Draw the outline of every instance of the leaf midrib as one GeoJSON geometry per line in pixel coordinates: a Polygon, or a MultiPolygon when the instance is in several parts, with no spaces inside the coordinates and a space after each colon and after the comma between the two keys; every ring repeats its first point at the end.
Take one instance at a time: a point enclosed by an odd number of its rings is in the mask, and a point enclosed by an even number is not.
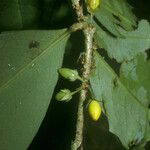
{"type": "Polygon", "coordinates": [[[59,37],[55,39],[51,42],[50,43],[43,51],[43,52],[36,57],[31,61],[25,65],[23,66],[19,69],[18,70],[15,75],[5,82],[4,81],[4,85],[3,83],[1,87],[0,86],[0,91],[5,88],[12,82],[18,77],[16,76],[19,76],[23,71],[34,63],[38,58],[43,56],[44,54],[50,50],[51,50],[52,47],[58,43],[66,38],[70,35],[68,30],[66,31],[59,36],[59,37]]]}

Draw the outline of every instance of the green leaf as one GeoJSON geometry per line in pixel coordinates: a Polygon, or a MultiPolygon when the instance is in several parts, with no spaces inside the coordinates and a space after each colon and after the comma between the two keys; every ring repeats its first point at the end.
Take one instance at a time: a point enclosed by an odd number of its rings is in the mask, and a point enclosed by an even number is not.
{"type": "Polygon", "coordinates": [[[119,62],[127,61],[131,60],[135,57],[140,53],[150,48],[150,27],[149,23],[145,20],[141,20],[143,21],[140,21],[137,29],[129,32],[124,30],[120,28],[118,28],[123,37],[121,37],[115,38],[109,35],[105,32],[99,27],[97,31],[96,37],[95,37],[97,42],[99,46],[104,48],[107,50],[109,57],[114,58],[119,62]]]}
{"type": "Polygon", "coordinates": [[[5,32],[0,35],[0,148],[4,150],[26,150],[36,133],[44,117],[51,99],[58,77],[57,69],[61,67],[64,52],[67,40],[69,36],[69,32],[65,30],[54,30],[52,31],[45,30],[41,31],[31,31],[9,32],[5,32]]]}
{"type": "Polygon", "coordinates": [[[39,5],[39,0],[1,0],[0,5],[0,30],[4,30],[21,29],[34,28],[37,26],[37,22],[38,22],[40,18],[41,12],[39,8],[40,4],[39,5]]]}
{"type": "Polygon", "coordinates": [[[141,55],[137,55],[137,57],[136,57],[130,61],[126,61],[122,63],[120,71],[120,78],[123,83],[133,94],[137,96],[140,101],[145,105],[148,106],[150,103],[150,69],[150,60],[147,60],[147,55],[146,57],[145,53],[141,53],[141,55]]]}
{"type": "Polygon", "coordinates": [[[133,14],[131,10],[132,10],[131,6],[125,1],[127,0],[102,0],[99,8],[95,15],[96,18],[98,22],[102,24],[108,31],[115,35],[120,36],[120,34],[117,28],[120,26],[124,28],[124,29],[128,31],[134,29],[132,28],[136,26],[136,18],[133,14]]]}
{"type": "Polygon", "coordinates": [[[105,113],[108,119],[109,125],[109,130],[116,135],[117,135],[122,143],[127,149],[135,145],[141,145],[145,137],[146,128],[148,123],[148,111],[146,106],[141,103],[141,102],[136,95],[133,95],[131,91],[123,84],[114,72],[104,60],[98,53],[95,53],[96,69],[90,79],[92,89],[94,93],[96,99],[98,99],[104,103],[105,113]]]}

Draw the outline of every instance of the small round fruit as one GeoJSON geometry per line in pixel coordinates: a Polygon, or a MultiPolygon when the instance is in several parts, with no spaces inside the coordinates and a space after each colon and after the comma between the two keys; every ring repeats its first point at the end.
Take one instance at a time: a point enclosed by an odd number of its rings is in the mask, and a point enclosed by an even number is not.
{"type": "Polygon", "coordinates": [[[94,121],[97,121],[99,118],[101,114],[102,110],[100,105],[98,101],[96,100],[92,100],[89,105],[89,110],[88,108],[89,114],[94,121]]]}

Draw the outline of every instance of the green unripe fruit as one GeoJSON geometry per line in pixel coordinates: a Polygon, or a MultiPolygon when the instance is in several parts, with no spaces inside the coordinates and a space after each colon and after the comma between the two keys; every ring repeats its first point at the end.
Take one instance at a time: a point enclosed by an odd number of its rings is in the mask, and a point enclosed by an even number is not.
{"type": "Polygon", "coordinates": [[[61,68],[57,71],[65,78],[68,79],[73,82],[74,81],[78,78],[78,74],[77,70],[74,70],[66,68],[61,68]]]}
{"type": "Polygon", "coordinates": [[[100,105],[98,101],[96,100],[92,100],[89,105],[89,110],[88,108],[89,114],[94,121],[97,121],[99,118],[101,114],[102,110],[100,105]]]}
{"type": "Polygon", "coordinates": [[[58,71],[60,74],[61,75],[65,78],[71,81],[72,82],[78,79],[78,80],[83,81],[83,80],[78,74],[77,70],[73,70],[68,68],[62,68],[58,69],[58,71]]]}
{"type": "Polygon", "coordinates": [[[70,90],[68,89],[64,89],[62,90],[56,94],[55,98],[57,99],[55,100],[62,101],[66,101],[67,102],[71,100],[72,98],[72,94],[70,90]]]}

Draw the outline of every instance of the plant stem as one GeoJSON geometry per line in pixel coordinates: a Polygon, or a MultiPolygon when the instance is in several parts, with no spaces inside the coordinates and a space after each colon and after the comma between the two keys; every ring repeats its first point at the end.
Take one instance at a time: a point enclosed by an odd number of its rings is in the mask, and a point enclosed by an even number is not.
{"type": "Polygon", "coordinates": [[[71,150],[75,150],[79,149],[79,148],[83,150],[83,148],[81,145],[83,141],[83,136],[84,118],[84,103],[87,97],[87,94],[89,90],[89,77],[91,72],[92,62],[93,41],[93,37],[95,32],[95,27],[94,27],[87,22],[86,21],[85,17],[83,13],[83,9],[81,5],[80,7],[80,0],[70,0],[72,1],[72,5],[75,10],[76,14],[77,14],[77,18],[78,22],[72,29],[72,31],[76,31],[78,29],[82,29],[84,33],[85,41],[85,61],[83,67],[82,76],[83,80],[82,85],[81,84],[82,89],[80,92],[79,102],[78,107],[77,119],[76,128],[76,133],[74,141],[73,141],[71,146],[71,150]]]}
{"type": "Polygon", "coordinates": [[[83,9],[80,5],[80,0],[70,0],[72,1],[72,5],[75,10],[77,17],[77,19],[79,22],[84,20],[85,18],[83,14],[83,9]]]}
{"type": "Polygon", "coordinates": [[[95,27],[94,27],[91,25],[87,26],[84,30],[85,42],[85,51],[86,49],[85,58],[85,62],[83,68],[84,66],[83,77],[84,79],[88,81],[89,80],[89,76],[91,72],[92,61],[93,49],[93,37],[96,30],[95,27]]]}
{"type": "Polygon", "coordinates": [[[72,95],[73,95],[77,93],[82,90],[82,87],[77,88],[73,93],[72,91],[72,95]]]}
{"type": "Polygon", "coordinates": [[[76,150],[81,146],[83,139],[83,135],[84,119],[84,103],[86,99],[89,86],[89,78],[91,70],[92,63],[92,59],[93,43],[93,37],[95,32],[95,28],[93,26],[89,25],[84,29],[85,43],[85,50],[86,48],[85,57],[85,62],[83,68],[82,78],[84,78],[84,82],[82,84],[82,89],[80,93],[79,103],[78,106],[77,121],[76,128],[76,132],[75,139],[72,144],[71,150],[76,150]]]}

